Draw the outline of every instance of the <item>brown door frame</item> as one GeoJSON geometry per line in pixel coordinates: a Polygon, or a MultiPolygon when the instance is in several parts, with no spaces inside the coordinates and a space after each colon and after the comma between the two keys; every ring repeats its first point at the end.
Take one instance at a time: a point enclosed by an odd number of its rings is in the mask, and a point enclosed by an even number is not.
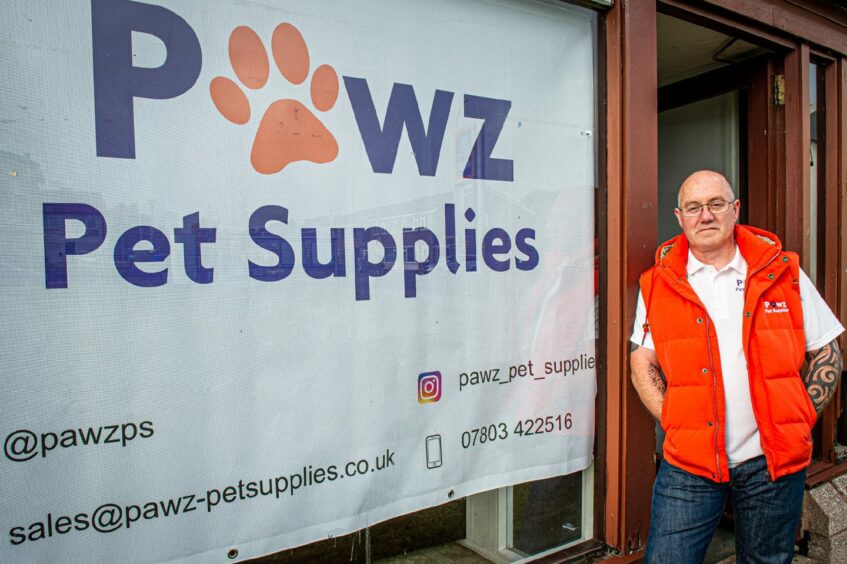
{"type": "MultiPolygon", "coordinates": [[[[847,218],[847,113],[847,58],[811,49],[810,58],[818,67],[824,86],[818,89],[818,112],[824,112],[826,117],[818,131],[818,220],[818,288],[844,324],[847,313],[847,277],[844,273],[847,265],[847,234],[841,227],[847,218]],[[820,146],[821,139],[823,143],[823,152],[820,146]]],[[[812,486],[847,472],[847,461],[838,465],[834,446],[838,432],[839,414],[845,426],[843,411],[847,406],[842,392],[845,384],[843,377],[834,399],[820,417],[814,436],[818,456],[808,471],[807,485],[812,486]]],[[[840,342],[843,351],[847,340],[843,334],[840,342]]]]}
{"type": "MultiPolygon", "coordinates": [[[[658,11],[733,35],[776,51],[777,56],[753,77],[748,108],[748,199],[759,204],[749,208],[749,222],[778,233],[787,249],[809,254],[809,132],[808,65],[812,51],[828,54],[834,60],[827,68],[826,105],[828,109],[825,186],[818,186],[827,204],[820,220],[825,223],[824,256],[824,296],[842,321],[847,320],[847,230],[838,230],[847,220],[847,17],[834,8],[812,1],[800,6],[786,0],[634,0],[616,3],[601,19],[605,82],[601,118],[605,150],[600,166],[606,204],[600,208],[601,268],[601,355],[604,380],[600,386],[600,450],[605,453],[602,482],[604,508],[602,534],[607,544],[626,554],[643,547],[649,526],[650,495],[655,474],[653,423],[629,382],[628,339],[632,327],[639,274],[650,266],[657,236],[658,178],[656,46],[656,15],[658,11]],[[774,75],[785,76],[785,105],[775,105],[772,94],[774,75]]],[[[837,407],[832,403],[823,419],[835,424],[837,407]]],[[[825,473],[844,471],[823,460],[825,473]]]]}
{"type": "Polygon", "coordinates": [[[604,352],[605,396],[605,414],[604,437],[606,457],[604,484],[604,541],[624,554],[644,547],[649,526],[650,500],[655,470],[654,454],[655,446],[654,422],[642,405],[629,379],[628,342],[634,317],[638,275],[651,264],[657,232],[657,90],[656,67],[656,2],[651,0],[633,2],[616,2],[604,19],[604,40],[606,80],[604,122],[605,158],[601,165],[606,203],[600,213],[602,265],[601,290],[603,297],[601,348],[604,352]]]}

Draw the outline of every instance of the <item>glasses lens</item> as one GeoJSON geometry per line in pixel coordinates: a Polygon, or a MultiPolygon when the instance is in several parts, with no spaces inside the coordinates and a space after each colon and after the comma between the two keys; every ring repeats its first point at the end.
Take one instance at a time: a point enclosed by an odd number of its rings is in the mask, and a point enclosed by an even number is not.
{"type": "Polygon", "coordinates": [[[698,204],[694,204],[686,207],[683,210],[684,215],[689,216],[696,216],[701,213],[702,205],[698,204]]]}
{"type": "Polygon", "coordinates": [[[729,202],[722,200],[717,200],[709,203],[709,208],[711,212],[716,213],[721,213],[725,212],[728,208],[729,202]]]}

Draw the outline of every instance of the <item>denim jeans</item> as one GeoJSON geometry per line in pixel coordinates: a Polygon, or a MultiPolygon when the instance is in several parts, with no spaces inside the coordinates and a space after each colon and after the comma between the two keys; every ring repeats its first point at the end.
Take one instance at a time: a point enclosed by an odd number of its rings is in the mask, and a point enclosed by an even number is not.
{"type": "Polygon", "coordinates": [[[689,473],[662,461],[654,486],[651,515],[651,524],[645,556],[646,564],[701,564],[728,500],[734,505],[737,563],[788,563],[792,561],[795,536],[802,508],[805,477],[805,470],[771,481],[764,456],[759,456],[730,469],[729,483],[716,483],[689,473]]]}

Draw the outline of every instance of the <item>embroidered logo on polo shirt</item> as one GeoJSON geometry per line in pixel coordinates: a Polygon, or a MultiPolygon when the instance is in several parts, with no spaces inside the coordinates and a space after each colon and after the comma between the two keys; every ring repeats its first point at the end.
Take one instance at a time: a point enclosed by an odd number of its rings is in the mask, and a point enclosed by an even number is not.
{"type": "Polygon", "coordinates": [[[744,279],[736,279],[737,286],[736,287],[736,292],[743,292],[744,290],[744,279]]]}
{"type": "Polygon", "coordinates": [[[765,300],[767,301],[763,301],[764,309],[765,313],[788,313],[789,309],[786,301],[769,301],[765,300]]]}

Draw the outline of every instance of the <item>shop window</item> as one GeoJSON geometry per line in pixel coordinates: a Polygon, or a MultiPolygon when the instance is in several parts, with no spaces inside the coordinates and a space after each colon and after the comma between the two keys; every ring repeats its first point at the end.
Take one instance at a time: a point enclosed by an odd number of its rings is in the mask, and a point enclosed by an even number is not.
{"type": "Polygon", "coordinates": [[[421,558],[442,562],[482,563],[490,560],[500,562],[518,561],[530,556],[538,556],[558,551],[590,539],[594,536],[593,521],[594,465],[583,472],[501,488],[386,521],[355,533],[280,552],[252,561],[258,564],[305,564],[313,562],[342,562],[361,563],[393,559],[413,553],[421,558]]]}
{"type": "MultiPolygon", "coordinates": [[[[590,464],[587,468],[567,474],[493,489],[384,521],[350,534],[283,551],[254,560],[261,563],[352,562],[390,561],[411,554],[420,561],[457,562],[514,562],[554,553],[593,539],[595,535],[595,506],[602,501],[595,499],[595,464],[590,464]]],[[[540,345],[558,351],[565,345],[562,341],[582,343],[588,352],[580,362],[585,363],[591,354],[591,370],[595,370],[599,317],[599,274],[596,215],[598,192],[593,186],[597,171],[596,94],[593,99],[595,115],[581,116],[585,123],[553,124],[561,130],[557,135],[575,135],[584,141],[582,153],[566,155],[572,173],[587,166],[578,196],[568,190],[538,190],[522,201],[514,202],[531,213],[535,209],[552,210],[548,227],[558,244],[555,252],[541,258],[556,274],[529,289],[529,299],[536,302],[535,318],[527,324],[526,339],[527,359],[540,345]],[[577,282],[594,288],[594,304],[582,319],[573,320],[574,300],[570,292],[577,282]],[[593,206],[594,216],[583,213],[576,223],[587,243],[576,243],[571,231],[577,200],[593,206]],[[562,326],[569,327],[562,336],[562,326]]],[[[479,208],[489,199],[515,197],[490,185],[481,191],[479,184],[462,177],[468,153],[476,138],[476,129],[457,133],[457,179],[453,195],[457,208],[479,208]]],[[[592,41],[591,64],[596,60],[596,14],[589,9],[555,3],[551,7],[568,12],[585,25],[582,29],[592,41]]],[[[566,432],[565,414],[552,413],[552,425],[556,432],[566,432]]],[[[516,430],[515,421],[509,421],[508,431],[511,435],[526,434],[520,440],[531,441],[531,432],[516,430]]],[[[596,83],[596,75],[582,78],[586,84],[596,83]]],[[[411,223],[417,228],[426,224],[416,220],[411,223]]],[[[540,468],[536,475],[550,475],[540,468]]],[[[559,377],[566,377],[561,367],[559,377]]]]}

